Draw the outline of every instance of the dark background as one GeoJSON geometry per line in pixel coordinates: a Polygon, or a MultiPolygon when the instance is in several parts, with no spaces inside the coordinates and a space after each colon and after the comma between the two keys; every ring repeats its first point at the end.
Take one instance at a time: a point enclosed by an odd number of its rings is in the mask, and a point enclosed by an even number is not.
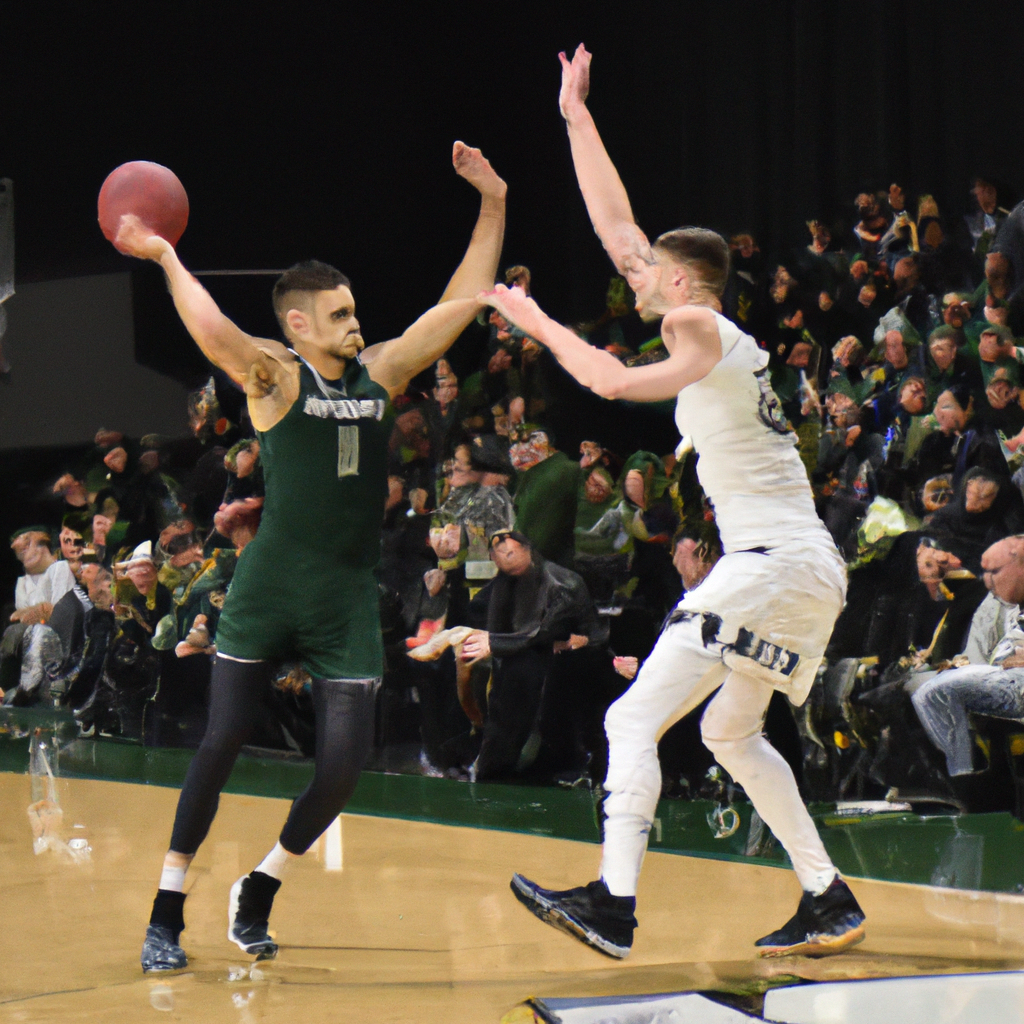
{"type": "MultiPolygon", "coordinates": [[[[123,269],[126,261],[103,240],[95,222],[95,196],[107,172],[123,161],[148,158],[173,167],[190,193],[192,221],[178,249],[190,269],[278,268],[312,255],[336,264],[353,278],[366,337],[373,342],[400,332],[439,292],[463,250],[476,209],[474,194],[449,168],[450,143],[458,137],[482,148],[511,186],[505,264],[522,261],[534,268],[537,297],[554,315],[571,321],[600,312],[609,267],[591,230],[577,190],[556,99],[560,75],[555,54],[584,40],[594,54],[591,106],[642,223],[650,235],[686,222],[752,232],[773,252],[805,240],[805,218],[849,218],[855,192],[899,179],[911,197],[930,190],[951,221],[966,211],[971,173],[992,174],[1014,190],[1024,178],[1020,60],[1024,35],[1024,4],[789,0],[599,4],[294,3],[265,14],[254,4],[169,2],[46,5],[29,0],[3,3],[0,31],[0,173],[16,181],[17,276],[24,281],[123,269]]],[[[254,331],[269,323],[269,306],[237,314],[254,331]]]]}

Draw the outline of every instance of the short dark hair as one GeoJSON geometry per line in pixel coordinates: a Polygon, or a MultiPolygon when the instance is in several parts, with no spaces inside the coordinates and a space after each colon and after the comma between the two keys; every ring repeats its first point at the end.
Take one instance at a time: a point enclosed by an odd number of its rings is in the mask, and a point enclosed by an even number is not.
{"type": "Polygon", "coordinates": [[[717,297],[723,293],[728,280],[730,261],[730,251],[725,239],[718,233],[708,229],[696,227],[684,227],[661,234],[653,243],[653,247],[661,250],[683,266],[696,272],[702,284],[717,297]]]}
{"type": "Polygon", "coordinates": [[[1002,344],[1012,344],[1015,340],[1013,333],[1007,326],[988,323],[979,333],[979,338],[984,335],[988,334],[997,336],[1002,344]]]}
{"type": "Polygon", "coordinates": [[[947,325],[942,325],[931,332],[928,336],[928,342],[929,347],[935,340],[951,340],[955,345],[958,340],[959,335],[955,328],[947,325]]]}
{"type": "Polygon", "coordinates": [[[285,329],[285,315],[287,311],[285,300],[290,293],[299,292],[311,293],[332,290],[340,286],[352,287],[349,278],[332,266],[317,260],[307,260],[293,265],[278,278],[273,287],[272,298],[275,314],[282,329],[285,329]]]}
{"type": "Polygon", "coordinates": [[[676,549],[681,542],[688,539],[694,541],[697,546],[701,558],[706,562],[717,561],[724,554],[716,525],[712,522],[702,520],[698,521],[687,520],[680,525],[672,536],[670,544],[670,550],[674,556],[676,549]]]}

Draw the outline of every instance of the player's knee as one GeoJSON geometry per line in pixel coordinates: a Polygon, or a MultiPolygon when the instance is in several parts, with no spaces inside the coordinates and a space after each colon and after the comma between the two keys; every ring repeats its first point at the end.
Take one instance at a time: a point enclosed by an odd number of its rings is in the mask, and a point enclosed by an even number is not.
{"type": "Polygon", "coordinates": [[[712,713],[714,708],[710,707],[701,722],[701,734],[703,743],[722,766],[728,768],[730,763],[735,763],[756,748],[758,744],[763,738],[759,730],[754,733],[740,727],[738,723],[732,721],[725,715],[712,713]]]}
{"type": "Polygon", "coordinates": [[[605,715],[605,730],[609,744],[632,743],[647,746],[655,746],[656,728],[632,711],[620,700],[611,705],[605,715]]]}

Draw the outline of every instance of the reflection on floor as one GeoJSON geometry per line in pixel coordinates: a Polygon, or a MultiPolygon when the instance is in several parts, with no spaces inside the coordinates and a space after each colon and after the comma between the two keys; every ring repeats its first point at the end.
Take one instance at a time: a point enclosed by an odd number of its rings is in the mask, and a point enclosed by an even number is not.
{"type": "Polygon", "coordinates": [[[273,922],[282,949],[277,961],[254,967],[225,938],[228,889],[272,845],[289,806],[279,799],[226,794],[209,839],[196,859],[186,911],[185,945],[193,959],[189,971],[174,977],[143,977],[137,956],[178,793],[171,788],[56,778],[51,796],[61,813],[46,805],[25,813],[32,800],[51,798],[29,775],[0,773],[0,867],[5,949],[0,981],[0,1021],[133,1021],[148,1018],[254,1024],[258,1021],[497,1022],[530,995],[562,997],[690,991],[762,992],[772,985],[801,979],[822,980],[1024,969],[1024,897],[876,882],[852,883],[869,917],[868,940],[854,951],[828,960],[756,960],[751,943],[791,915],[799,894],[793,874],[773,867],[650,853],[639,895],[640,930],[630,959],[615,963],[569,940],[526,913],[507,891],[513,869],[554,887],[576,884],[596,874],[599,851],[594,845],[544,837],[368,816],[343,816],[338,838],[328,837],[295,867],[278,896],[273,922]]]}

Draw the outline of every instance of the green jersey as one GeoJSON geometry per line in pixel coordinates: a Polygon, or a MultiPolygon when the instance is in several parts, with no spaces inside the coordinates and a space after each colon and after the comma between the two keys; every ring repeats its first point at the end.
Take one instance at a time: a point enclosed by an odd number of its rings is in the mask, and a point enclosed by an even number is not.
{"type": "Polygon", "coordinates": [[[243,550],[223,610],[216,637],[220,654],[254,661],[298,657],[312,675],[329,678],[363,678],[380,676],[382,659],[376,582],[373,571],[379,559],[381,529],[387,488],[388,394],[357,360],[349,363],[340,381],[326,381],[305,360],[300,367],[300,394],[281,421],[258,435],[266,488],[262,521],[255,539],[243,550]]]}

